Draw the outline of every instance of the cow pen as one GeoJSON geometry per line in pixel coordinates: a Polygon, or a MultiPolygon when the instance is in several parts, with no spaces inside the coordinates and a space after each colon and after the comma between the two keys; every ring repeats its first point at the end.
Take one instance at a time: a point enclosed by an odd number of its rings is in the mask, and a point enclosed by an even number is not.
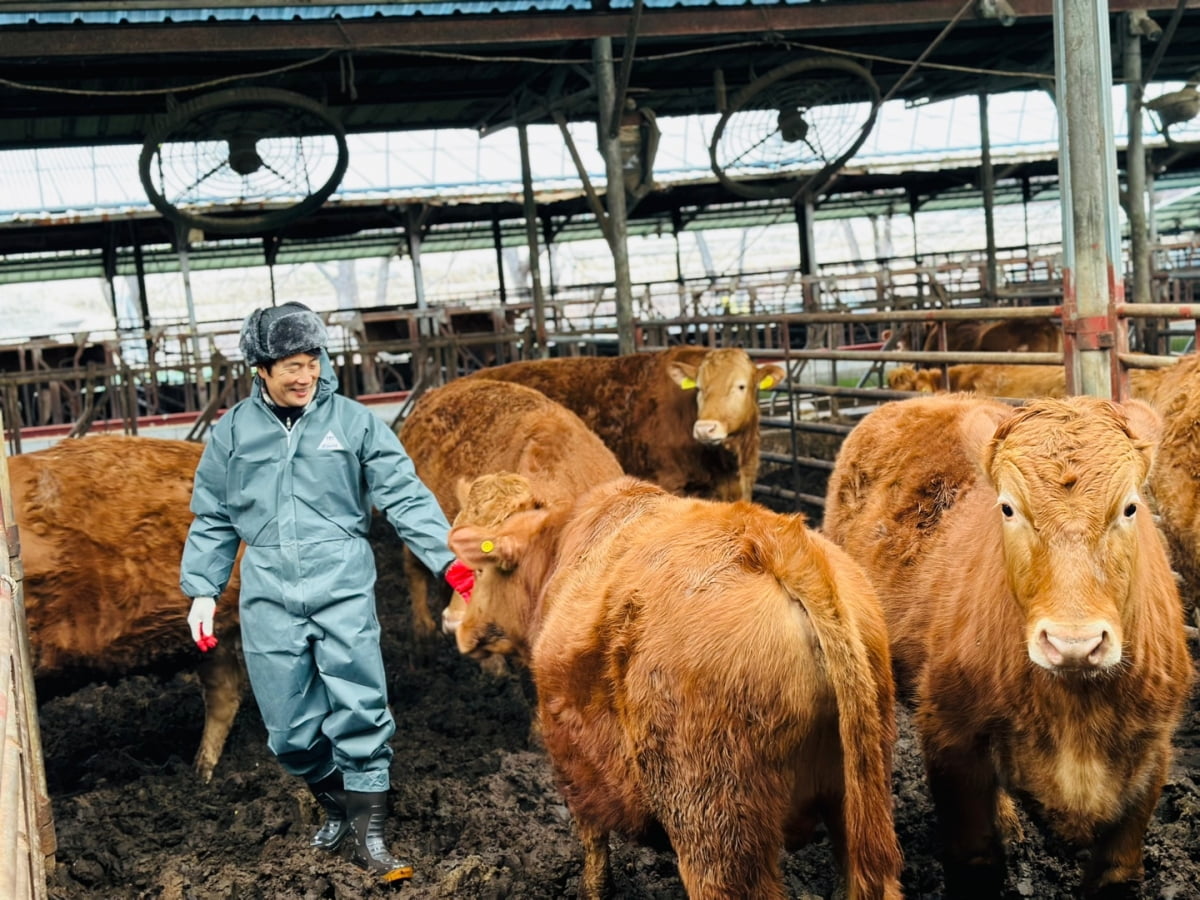
{"type": "MultiPolygon", "coordinates": [[[[272,773],[253,705],[240,716],[213,790],[196,787],[180,757],[190,757],[204,719],[195,682],[179,676],[166,682],[142,675],[50,701],[41,710],[50,740],[44,755],[37,749],[37,719],[15,755],[21,782],[9,779],[6,741],[4,785],[28,785],[10,816],[4,806],[1,862],[12,857],[19,876],[50,885],[50,900],[185,895],[182,885],[203,884],[213,897],[248,889],[264,896],[303,897],[303,872],[317,872],[321,860],[306,860],[281,882],[280,862],[314,813],[281,774],[272,773]],[[241,836],[247,846],[236,850],[222,843],[230,863],[195,848],[200,838],[156,833],[155,810],[169,809],[171,822],[188,821],[208,841],[219,839],[194,818],[203,814],[241,836]],[[131,802],[119,787],[137,785],[143,808],[116,834],[102,822],[109,804],[127,812],[131,802]],[[51,782],[39,794],[35,780],[44,758],[51,782]],[[159,750],[146,733],[160,730],[171,737],[159,750]],[[57,833],[49,812],[52,800],[62,823],[57,833]],[[235,823],[224,817],[253,811],[235,823]],[[186,865],[168,862],[179,851],[186,865]]],[[[398,562],[381,549],[381,598],[393,630],[389,649],[395,697],[415,692],[417,718],[398,753],[414,760],[420,774],[415,788],[401,787],[401,802],[413,810],[400,826],[430,872],[414,896],[475,898],[489,895],[491,878],[512,885],[521,897],[559,897],[572,876],[570,837],[558,835],[562,822],[528,822],[506,805],[514,790],[521,806],[555,805],[554,789],[536,747],[526,747],[520,691],[484,680],[470,660],[457,660],[449,646],[432,655],[411,639],[406,585],[398,562]],[[443,781],[428,750],[449,738],[462,743],[452,762],[466,772],[487,771],[487,797],[470,799],[470,780],[443,781]],[[529,875],[514,875],[519,862],[492,848],[482,819],[499,818],[529,875]],[[522,828],[549,835],[564,858],[542,869],[544,855],[516,834],[522,828]],[[426,808],[429,798],[444,792],[464,805],[451,825],[426,808]],[[464,684],[475,696],[447,705],[435,695],[458,693],[464,684]],[[478,842],[481,851],[442,850],[478,842]]],[[[1062,306],[835,309],[821,312],[768,312],[638,320],[638,350],[655,350],[678,343],[744,347],[756,362],[777,361],[789,371],[785,382],[761,393],[762,462],[755,498],[781,510],[802,510],[818,526],[824,507],[824,485],[842,439],[870,408],[910,394],[886,389],[885,368],[898,363],[945,365],[962,362],[1064,365],[1069,353],[955,351],[897,348],[894,336],[905,325],[978,319],[1018,320],[1062,316],[1062,306]]],[[[391,399],[404,407],[435,381],[477,370],[482,361],[529,355],[528,335],[521,328],[483,334],[420,335],[356,345],[351,334],[338,346],[334,358],[344,389],[364,400],[391,399]],[[364,386],[401,386],[388,371],[400,352],[428,362],[424,378],[405,371],[403,388],[373,395],[364,386]]],[[[167,418],[134,414],[132,404],[108,419],[97,407],[77,420],[8,431],[9,446],[28,451],[36,441],[113,430],[150,435],[170,422],[197,440],[220,408],[246,394],[250,372],[238,361],[219,355],[193,370],[201,387],[187,403],[191,407],[167,418]]],[[[1190,303],[1122,304],[1114,312],[1119,326],[1139,332],[1138,347],[1160,352],[1117,351],[1121,372],[1173,365],[1179,354],[1195,346],[1200,307],[1190,303]],[[1137,326],[1149,323],[1161,343],[1146,342],[1137,326]]],[[[674,896],[668,860],[627,849],[626,897],[674,896]]],[[[1187,812],[1194,796],[1183,772],[1167,787],[1168,821],[1163,839],[1200,830],[1187,812]]],[[[558,337],[564,354],[604,354],[611,331],[566,332],[558,337]]],[[[913,823],[923,799],[898,822],[918,844],[906,878],[907,883],[931,877],[910,867],[928,864],[930,837],[913,823]]],[[[126,375],[94,368],[90,373],[115,398],[128,396],[126,375]]],[[[1194,715],[1181,739],[1188,763],[1200,759],[1200,724],[1194,715]]],[[[796,883],[815,877],[820,857],[802,856],[791,865],[796,883]]],[[[920,776],[910,737],[903,788],[911,800],[920,776]]],[[[357,892],[352,869],[331,876],[332,883],[357,892]]],[[[1169,888],[1182,882],[1156,868],[1157,884],[1169,888]]],[[[1027,851],[1023,867],[1038,867],[1037,847],[1027,851]]],[[[1175,844],[1159,851],[1162,859],[1175,859],[1175,844]]],[[[15,557],[16,536],[10,524],[8,550],[15,557]]],[[[6,699],[9,721],[20,697],[6,699]]],[[[1031,876],[1042,887],[1055,873],[1031,876]]]]}

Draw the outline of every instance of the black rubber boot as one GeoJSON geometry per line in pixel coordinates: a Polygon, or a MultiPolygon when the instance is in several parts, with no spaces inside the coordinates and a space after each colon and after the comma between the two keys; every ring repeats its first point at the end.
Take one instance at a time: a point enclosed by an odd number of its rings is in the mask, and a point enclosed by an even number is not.
{"type": "Polygon", "coordinates": [[[409,878],[414,874],[412,866],[393,857],[386,847],[384,836],[386,817],[386,792],[362,792],[346,791],[347,810],[355,838],[352,860],[356,865],[378,875],[381,881],[387,883],[409,878]]]}
{"type": "Polygon", "coordinates": [[[341,773],[337,771],[318,782],[309,784],[310,789],[318,802],[325,812],[325,821],[311,839],[310,847],[330,852],[336,851],[350,832],[351,827],[346,807],[346,793],[343,788],[343,781],[341,773]]]}

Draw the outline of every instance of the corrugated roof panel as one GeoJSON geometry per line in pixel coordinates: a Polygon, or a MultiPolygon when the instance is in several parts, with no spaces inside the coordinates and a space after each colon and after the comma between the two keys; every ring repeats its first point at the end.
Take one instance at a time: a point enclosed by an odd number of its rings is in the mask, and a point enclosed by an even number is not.
{"type": "Polygon", "coordinates": [[[381,17],[394,17],[507,14],[547,11],[588,10],[592,8],[589,0],[481,0],[477,2],[412,3],[398,4],[328,5],[265,7],[259,6],[199,8],[42,10],[16,13],[0,13],[0,26],[36,24],[49,25],[92,24],[98,25],[176,23],[212,21],[276,21],[342,19],[361,19],[381,17]]]}
{"type": "MultiPolygon", "coordinates": [[[[498,15],[537,12],[586,11],[595,9],[591,0],[455,0],[451,2],[427,2],[345,5],[265,6],[132,9],[58,8],[16,12],[0,12],[0,26],[93,24],[98,25],[173,23],[211,21],[276,21],[405,17],[442,17],[458,15],[498,15]]],[[[645,0],[644,7],[648,9],[714,6],[776,6],[807,5],[817,0],[645,0]]],[[[636,0],[613,0],[607,7],[614,9],[632,9],[636,0]]]]}

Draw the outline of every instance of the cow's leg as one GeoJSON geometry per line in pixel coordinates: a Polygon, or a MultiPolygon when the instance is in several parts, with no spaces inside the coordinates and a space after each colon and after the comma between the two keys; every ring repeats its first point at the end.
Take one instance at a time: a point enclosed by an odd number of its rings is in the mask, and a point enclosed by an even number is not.
{"type": "Polygon", "coordinates": [[[607,894],[609,882],[609,835],[607,830],[597,826],[587,824],[575,819],[576,831],[583,845],[585,854],[583,872],[578,894],[579,900],[603,900],[607,894]]]}
{"type": "Polygon", "coordinates": [[[947,897],[980,900],[1001,896],[1005,877],[1004,852],[998,829],[999,790],[990,752],[979,744],[931,749],[927,742],[925,749],[927,777],[938,818],[944,849],[944,863],[947,897]]]}
{"type": "Polygon", "coordinates": [[[430,597],[433,580],[429,572],[405,546],[402,550],[403,565],[409,590],[412,612],[412,624],[415,638],[423,642],[431,641],[438,629],[431,614],[430,597]]]}
{"type": "Polygon", "coordinates": [[[216,647],[205,655],[198,668],[205,708],[205,720],[200,744],[193,766],[203,781],[210,781],[221,755],[241,703],[245,686],[244,671],[239,652],[240,641],[233,635],[225,637],[216,647]]]}
{"type": "Polygon", "coordinates": [[[670,790],[681,806],[663,814],[662,825],[677,856],[678,870],[689,900],[786,900],[780,865],[780,851],[783,845],[782,823],[786,816],[783,804],[790,792],[786,780],[760,768],[756,772],[751,765],[730,762],[731,753],[719,753],[710,758],[719,758],[727,765],[718,772],[711,766],[702,766],[705,755],[689,759],[674,770],[670,790]]]}
{"type": "Polygon", "coordinates": [[[1146,830],[1161,793],[1161,785],[1167,776],[1165,759],[1151,779],[1152,786],[1127,810],[1127,814],[1113,826],[1102,833],[1094,843],[1090,860],[1084,873],[1082,886],[1084,897],[1112,897],[1137,896],[1136,887],[1144,877],[1143,851],[1146,830]]]}
{"type": "Polygon", "coordinates": [[[781,841],[777,834],[772,840],[771,828],[762,828],[763,823],[744,823],[736,848],[731,846],[726,835],[716,833],[709,818],[706,837],[697,841],[685,840],[671,834],[672,846],[676,849],[679,873],[689,900],[786,900],[778,859],[781,841]]]}

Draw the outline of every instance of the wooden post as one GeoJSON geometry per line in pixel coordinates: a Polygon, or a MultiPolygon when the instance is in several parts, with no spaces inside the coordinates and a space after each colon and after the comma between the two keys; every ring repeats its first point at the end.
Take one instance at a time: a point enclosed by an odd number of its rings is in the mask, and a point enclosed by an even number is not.
{"type": "MultiPolygon", "coordinates": [[[[41,900],[47,897],[46,871],[53,868],[56,845],[51,804],[48,796],[32,672],[32,659],[22,598],[22,571],[6,453],[0,441],[0,532],[4,537],[0,545],[0,699],[0,819],[7,827],[0,829],[0,896],[41,900]]],[[[0,410],[0,434],[3,430],[3,414],[0,410]]]]}

